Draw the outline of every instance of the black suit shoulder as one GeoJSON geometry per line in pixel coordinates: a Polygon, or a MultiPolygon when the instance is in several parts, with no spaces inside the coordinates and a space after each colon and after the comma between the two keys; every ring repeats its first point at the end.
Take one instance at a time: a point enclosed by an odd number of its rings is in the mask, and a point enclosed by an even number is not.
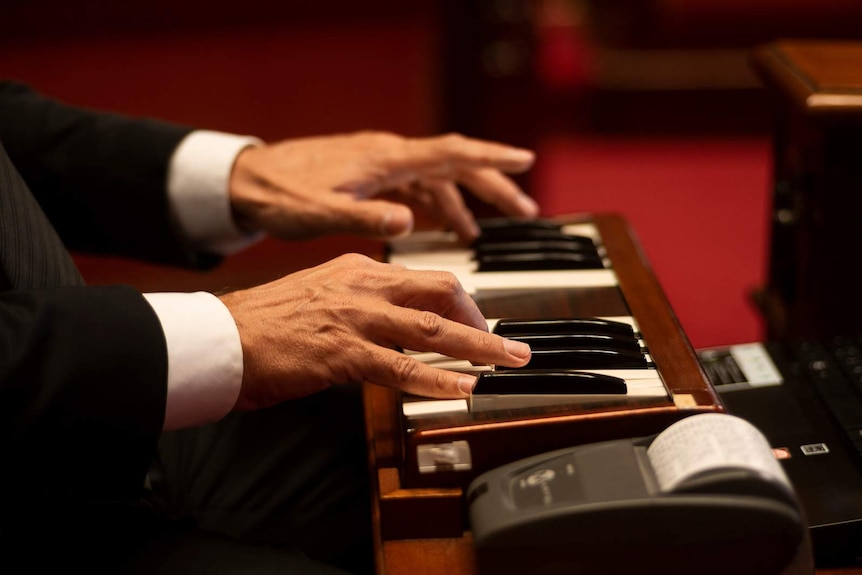
{"type": "Polygon", "coordinates": [[[166,186],[170,156],[191,128],[148,119],[133,118],[70,106],[44,96],[23,85],[8,81],[0,81],[0,136],[9,156],[66,244],[70,249],[98,253],[110,253],[144,259],[180,264],[194,263],[183,250],[170,222],[166,186]]]}

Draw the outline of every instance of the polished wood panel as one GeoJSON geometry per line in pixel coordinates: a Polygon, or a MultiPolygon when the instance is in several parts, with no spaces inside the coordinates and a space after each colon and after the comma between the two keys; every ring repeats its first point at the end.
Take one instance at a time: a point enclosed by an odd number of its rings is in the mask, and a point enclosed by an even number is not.
{"type": "Polygon", "coordinates": [[[780,98],[788,103],[797,111],[816,121],[829,121],[845,123],[862,122],[862,43],[847,41],[828,42],[811,40],[807,41],[795,40],[778,42],[758,48],[754,54],[754,64],[761,76],[780,98]]]}

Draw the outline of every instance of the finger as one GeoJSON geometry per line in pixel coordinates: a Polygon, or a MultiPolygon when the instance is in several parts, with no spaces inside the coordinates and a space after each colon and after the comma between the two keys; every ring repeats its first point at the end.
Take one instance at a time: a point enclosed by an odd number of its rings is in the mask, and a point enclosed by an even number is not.
{"type": "Polygon", "coordinates": [[[442,317],[432,312],[402,308],[383,315],[377,315],[371,320],[375,325],[368,326],[371,332],[385,334],[388,341],[381,342],[390,347],[397,347],[423,352],[431,351],[480,364],[497,364],[509,367],[519,367],[525,365],[531,357],[530,347],[524,343],[504,338],[442,317]]]}
{"type": "Polygon", "coordinates": [[[477,379],[473,376],[434,368],[396,351],[379,347],[375,347],[368,355],[368,361],[364,370],[366,381],[398,389],[421,396],[444,399],[453,399],[469,397],[477,379]]]}
{"type": "Polygon", "coordinates": [[[451,185],[451,192],[444,192],[440,194],[427,182],[414,182],[413,184],[379,194],[377,198],[400,203],[411,209],[414,219],[413,230],[452,229],[463,227],[466,231],[461,236],[466,242],[474,238],[469,229],[473,226],[478,234],[478,227],[474,225],[475,220],[464,203],[461,193],[455,185],[451,185]],[[466,210],[471,223],[460,224],[461,215],[457,213],[459,205],[463,205],[462,209],[466,210]],[[437,195],[446,195],[450,193],[457,194],[446,199],[438,199],[437,195]],[[452,221],[460,222],[453,225],[452,221]]]}
{"type": "Polygon", "coordinates": [[[415,159],[417,169],[424,166],[433,167],[435,163],[444,160],[454,167],[493,167],[508,173],[521,173],[531,168],[536,158],[532,151],[499,143],[466,137],[458,133],[428,138],[407,140],[407,147],[415,159]]]}
{"type": "Polygon", "coordinates": [[[480,230],[472,213],[466,205],[460,191],[451,181],[439,180],[429,180],[422,183],[423,186],[430,190],[433,195],[435,206],[439,212],[443,223],[452,229],[462,241],[468,242],[478,237],[480,230]]]}
{"type": "Polygon", "coordinates": [[[333,275],[339,279],[339,284],[348,289],[354,300],[354,309],[385,315],[401,308],[428,311],[449,319],[487,332],[487,322],[475,302],[465,290],[454,274],[442,271],[408,270],[402,266],[379,262],[360,254],[345,254],[319,266],[295,273],[287,277],[298,278],[304,275],[319,275],[317,282],[333,275]],[[359,301],[360,296],[368,299],[359,301]]]}
{"type": "Polygon", "coordinates": [[[519,173],[531,168],[535,158],[532,151],[496,143],[473,139],[456,134],[451,134],[432,138],[416,139],[406,139],[400,150],[387,155],[381,160],[382,168],[381,187],[388,188],[399,186],[417,179],[432,178],[452,179],[456,173],[462,170],[490,167],[509,173],[519,173]]]}
{"type": "Polygon", "coordinates": [[[384,200],[373,200],[357,199],[345,194],[331,195],[328,203],[332,222],[330,232],[354,234],[367,237],[382,239],[389,239],[409,234],[413,230],[414,220],[413,214],[409,207],[401,204],[384,200]]]}
{"type": "MultiPolygon", "coordinates": [[[[410,185],[403,187],[400,191],[401,197],[401,201],[412,208],[426,213],[435,212],[437,208],[435,196],[433,190],[426,186],[421,185],[420,182],[415,182],[410,185]]],[[[439,214],[437,216],[439,220],[439,214]]]]}
{"type": "Polygon", "coordinates": [[[505,214],[513,216],[536,217],[540,211],[538,204],[521,190],[519,186],[507,176],[497,170],[488,168],[475,170],[466,170],[459,174],[457,179],[479,198],[488,203],[497,207],[505,214]]]}
{"type": "Polygon", "coordinates": [[[393,304],[400,307],[433,312],[443,317],[487,332],[487,322],[476,304],[455,276],[448,272],[416,270],[400,270],[396,268],[389,268],[388,275],[382,288],[384,297],[393,304]]]}

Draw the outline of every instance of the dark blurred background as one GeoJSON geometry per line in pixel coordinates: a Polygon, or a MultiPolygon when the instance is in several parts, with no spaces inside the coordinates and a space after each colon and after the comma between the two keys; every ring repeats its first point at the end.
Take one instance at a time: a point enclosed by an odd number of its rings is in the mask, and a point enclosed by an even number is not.
{"type": "MultiPolygon", "coordinates": [[[[546,215],[596,211],[618,211],[628,218],[695,347],[759,340],[764,330],[750,298],[765,278],[770,200],[772,110],[748,61],[752,47],[780,38],[852,38],[862,34],[862,4],[856,0],[519,0],[318,1],[312,4],[277,1],[89,0],[5,0],[0,25],[0,76],[24,81],[43,92],[73,104],[159,118],[203,128],[256,135],[267,140],[367,129],[390,130],[414,136],[454,131],[531,147],[539,153],[536,168],[520,182],[538,199],[546,215]]],[[[92,283],[127,282],[146,290],[214,290],[266,281],[296,267],[326,260],[343,250],[342,237],[294,244],[266,241],[206,274],[79,256],[86,279],[92,283]]],[[[353,240],[349,250],[374,252],[377,245],[353,240]]]]}

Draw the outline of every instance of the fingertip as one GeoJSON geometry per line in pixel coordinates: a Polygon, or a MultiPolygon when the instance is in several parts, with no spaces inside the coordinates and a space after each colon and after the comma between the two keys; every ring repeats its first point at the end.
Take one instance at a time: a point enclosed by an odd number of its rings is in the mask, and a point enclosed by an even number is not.
{"type": "Polygon", "coordinates": [[[503,345],[506,352],[520,362],[526,363],[531,358],[531,349],[529,345],[523,342],[509,339],[504,339],[503,345]]]}
{"type": "Polygon", "coordinates": [[[466,245],[470,244],[480,236],[481,230],[475,220],[469,222],[464,224],[461,228],[456,230],[460,241],[466,245]]]}
{"type": "Polygon", "coordinates": [[[530,150],[522,148],[507,147],[499,157],[499,160],[505,163],[504,171],[512,173],[519,173],[524,172],[532,168],[536,159],[535,153],[530,150]]]}
{"type": "Polygon", "coordinates": [[[523,194],[517,198],[517,206],[523,215],[529,217],[535,217],[539,215],[540,211],[540,207],[530,196],[523,194]]]}
{"type": "Polygon", "coordinates": [[[466,374],[460,374],[458,381],[458,387],[461,392],[466,395],[471,395],[477,381],[477,378],[466,374]]]}
{"type": "Polygon", "coordinates": [[[533,151],[523,148],[510,147],[507,151],[506,156],[507,160],[528,165],[532,165],[535,161],[535,154],[533,151]]]}
{"type": "Polygon", "coordinates": [[[396,238],[409,235],[413,231],[414,219],[412,211],[405,206],[397,205],[391,205],[387,211],[385,211],[381,220],[379,230],[381,235],[388,238],[396,238]]]}

